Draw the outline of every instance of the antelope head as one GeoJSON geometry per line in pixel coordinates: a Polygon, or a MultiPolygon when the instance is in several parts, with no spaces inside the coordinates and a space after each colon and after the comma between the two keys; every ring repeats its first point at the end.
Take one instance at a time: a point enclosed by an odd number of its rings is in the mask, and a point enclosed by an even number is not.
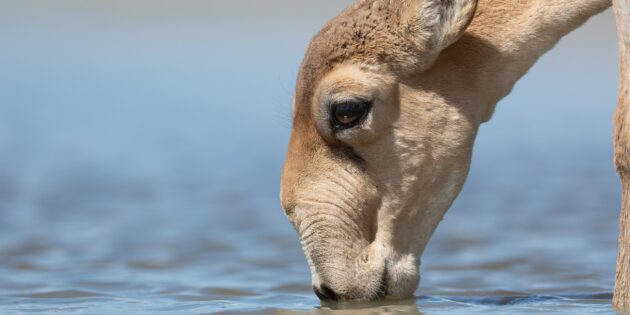
{"type": "Polygon", "coordinates": [[[281,197],[282,206],[298,234],[311,271],[314,290],[321,300],[368,300],[412,297],[419,283],[420,256],[435,229],[461,189],[469,169],[473,142],[484,115],[472,103],[473,88],[464,68],[445,55],[449,46],[458,41],[473,18],[477,0],[362,0],[347,9],[327,24],[312,40],[300,70],[293,105],[293,127],[282,178],[281,197]]]}

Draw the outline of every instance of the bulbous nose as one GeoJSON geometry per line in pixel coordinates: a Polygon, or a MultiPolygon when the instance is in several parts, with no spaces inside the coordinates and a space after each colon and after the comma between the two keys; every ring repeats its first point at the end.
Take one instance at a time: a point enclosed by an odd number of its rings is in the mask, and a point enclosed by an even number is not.
{"type": "Polygon", "coordinates": [[[313,286],[314,292],[319,299],[323,302],[355,301],[375,301],[385,299],[387,290],[386,285],[382,280],[379,286],[378,285],[379,290],[374,293],[368,293],[360,290],[365,288],[362,285],[360,289],[349,287],[344,288],[347,290],[350,289],[350,294],[339,293],[339,291],[333,290],[330,286],[323,284],[319,286],[313,286]]]}
{"type": "Polygon", "coordinates": [[[320,300],[325,302],[338,301],[339,297],[332,289],[325,285],[320,286],[319,288],[314,286],[313,289],[315,293],[320,300]]]}

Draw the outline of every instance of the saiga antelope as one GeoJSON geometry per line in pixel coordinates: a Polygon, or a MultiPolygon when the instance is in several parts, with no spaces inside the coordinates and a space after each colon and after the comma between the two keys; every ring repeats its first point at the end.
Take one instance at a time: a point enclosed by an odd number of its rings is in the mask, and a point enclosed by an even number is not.
{"type": "Polygon", "coordinates": [[[313,38],[299,72],[293,106],[293,127],[282,177],[281,201],[287,215],[297,231],[310,268],[315,292],[322,300],[368,300],[411,297],[418,286],[420,257],[432,233],[460,191],[468,173],[473,145],[480,124],[490,119],[496,105],[537,60],[564,36],[584,23],[587,19],[613,5],[616,14],[621,55],[621,86],[614,138],[616,163],[623,187],[620,242],[614,303],[617,309],[630,310],[630,118],[628,89],[630,82],[630,0],[360,0],[333,19],[313,38]]]}

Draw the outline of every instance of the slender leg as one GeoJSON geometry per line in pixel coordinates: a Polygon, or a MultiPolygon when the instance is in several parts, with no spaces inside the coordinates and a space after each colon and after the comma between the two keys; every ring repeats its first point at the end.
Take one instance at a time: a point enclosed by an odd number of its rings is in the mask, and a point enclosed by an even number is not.
{"type": "Polygon", "coordinates": [[[613,304],[616,309],[621,311],[630,312],[630,97],[629,93],[630,85],[630,73],[628,67],[630,63],[630,0],[614,0],[613,4],[617,20],[617,29],[619,41],[621,61],[620,90],[618,107],[615,116],[615,162],[621,179],[622,187],[621,230],[619,241],[619,248],[615,289],[613,304]]]}
{"type": "Polygon", "coordinates": [[[613,305],[616,309],[621,311],[630,312],[630,175],[626,170],[621,176],[622,180],[623,193],[621,215],[621,233],[619,241],[619,251],[617,263],[617,270],[615,286],[615,291],[613,301],[613,305]]]}
{"type": "Polygon", "coordinates": [[[623,201],[621,217],[621,236],[619,240],[619,255],[617,259],[617,277],[615,283],[615,295],[613,299],[613,306],[620,311],[630,311],[630,185],[627,178],[623,184],[623,201]]]}
{"type": "MultiPolygon", "coordinates": [[[[623,193],[622,192],[621,211],[621,234],[619,238],[619,254],[617,258],[617,276],[615,282],[615,295],[613,299],[613,306],[620,311],[630,312],[630,173],[626,170],[620,171],[623,193]]],[[[629,156],[625,154],[626,158],[629,156]]]]}
{"type": "Polygon", "coordinates": [[[626,96],[621,97],[616,115],[615,138],[615,158],[622,184],[622,196],[620,236],[619,241],[619,250],[617,264],[617,270],[613,303],[614,307],[619,310],[630,311],[630,149],[630,124],[628,114],[628,108],[627,87],[621,90],[625,92],[626,96]]]}

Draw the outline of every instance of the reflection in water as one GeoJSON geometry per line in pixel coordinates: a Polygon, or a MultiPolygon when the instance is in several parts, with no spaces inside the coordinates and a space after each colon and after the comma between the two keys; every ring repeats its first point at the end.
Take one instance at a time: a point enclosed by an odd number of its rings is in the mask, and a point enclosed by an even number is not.
{"type": "Polygon", "coordinates": [[[415,314],[423,314],[421,313],[415,300],[411,299],[412,300],[399,301],[395,301],[364,303],[346,303],[334,305],[329,305],[317,307],[309,311],[300,311],[279,310],[274,314],[287,315],[309,314],[316,315],[361,315],[365,314],[370,315],[406,314],[412,315],[415,314]]]}
{"type": "Polygon", "coordinates": [[[337,314],[342,315],[375,314],[421,314],[415,300],[406,300],[404,301],[390,301],[378,303],[358,303],[337,305],[337,306],[332,305],[328,307],[322,307],[311,312],[311,314],[322,315],[328,315],[337,314]]]}

